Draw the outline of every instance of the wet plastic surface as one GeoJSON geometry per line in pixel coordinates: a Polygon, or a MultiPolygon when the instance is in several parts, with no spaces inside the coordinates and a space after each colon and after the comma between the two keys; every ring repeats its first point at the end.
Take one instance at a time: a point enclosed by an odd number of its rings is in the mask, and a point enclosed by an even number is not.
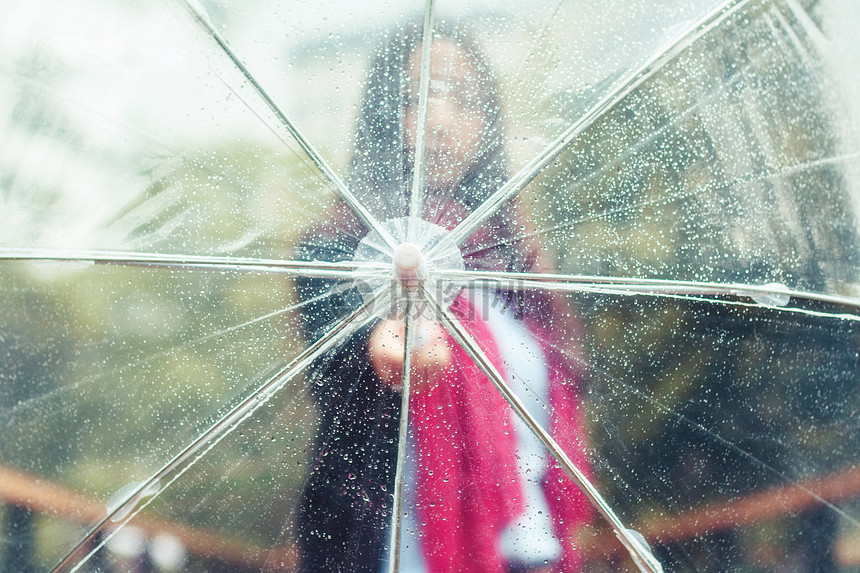
{"type": "Polygon", "coordinates": [[[8,570],[249,570],[394,570],[415,560],[434,570],[444,520],[456,540],[475,528],[508,532],[498,558],[503,564],[564,557],[566,570],[692,570],[853,570],[860,562],[859,392],[860,354],[860,130],[860,87],[853,75],[860,12],[848,2],[795,0],[663,3],[644,2],[415,2],[279,5],[274,2],[91,2],[73,7],[48,1],[7,7],[0,29],[0,411],[0,520],[5,532],[0,554],[8,570]],[[535,517],[547,507],[550,526],[535,517]]]}

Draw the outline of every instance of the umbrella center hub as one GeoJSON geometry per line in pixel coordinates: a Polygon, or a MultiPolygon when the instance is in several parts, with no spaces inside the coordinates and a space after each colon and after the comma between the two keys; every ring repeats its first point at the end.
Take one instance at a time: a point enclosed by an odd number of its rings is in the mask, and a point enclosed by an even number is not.
{"type": "Polygon", "coordinates": [[[390,274],[369,273],[365,276],[357,276],[357,280],[352,283],[366,300],[382,289],[391,289],[388,302],[373,311],[379,317],[396,315],[405,308],[408,300],[421,296],[421,286],[425,287],[434,298],[442,304],[450,304],[460,293],[462,285],[447,274],[452,271],[463,271],[465,264],[458,247],[452,245],[438,250],[433,248],[449,233],[447,229],[424,220],[412,217],[403,217],[384,221],[381,225],[398,244],[392,249],[378,231],[370,231],[360,242],[353,257],[356,262],[381,263],[391,269],[390,274]],[[428,258],[426,254],[432,251],[433,255],[428,258]]]}
{"type": "Polygon", "coordinates": [[[413,291],[418,289],[427,277],[427,265],[424,257],[420,249],[414,244],[410,242],[406,242],[399,245],[394,251],[392,259],[395,279],[405,288],[413,291]]]}

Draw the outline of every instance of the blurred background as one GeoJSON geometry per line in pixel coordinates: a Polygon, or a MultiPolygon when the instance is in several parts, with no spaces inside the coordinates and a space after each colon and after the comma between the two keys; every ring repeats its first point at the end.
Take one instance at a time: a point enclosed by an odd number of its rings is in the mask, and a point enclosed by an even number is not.
{"type": "MultiPolygon", "coordinates": [[[[530,2],[517,8],[488,0],[438,3],[438,18],[469,24],[494,64],[504,99],[506,144],[512,172],[525,165],[559,135],[607,101],[612,102],[515,200],[529,222],[523,234],[539,237],[556,271],[580,275],[765,285],[812,293],[809,299],[653,296],[566,293],[567,306],[583,325],[579,336],[589,373],[585,404],[596,483],[628,523],[644,534],[668,571],[860,571],[860,274],[860,138],[860,7],[847,0],[691,1],[530,2]],[[698,39],[650,73],[649,62],[693,30],[698,39]],[[622,97],[612,98],[645,72],[650,74],[622,97]]],[[[294,259],[297,239],[335,200],[333,187],[260,96],[259,85],[341,177],[347,178],[358,106],[372,52],[391,26],[421,16],[422,2],[150,2],[82,0],[73,2],[4,3],[0,35],[0,511],[2,571],[47,571],[133,489],[308,345],[297,326],[297,302],[290,277],[276,271],[223,266],[215,270],[94,263],[93,252],[265,260],[294,259]],[[249,79],[199,21],[209,22],[247,67],[249,79]],[[25,249],[40,249],[42,261],[27,260],[25,249]]],[[[83,571],[292,571],[297,567],[294,524],[297,498],[306,478],[317,421],[309,389],[298,379],[167,488],[146,492],[154,501],[97,552],[83,571]]],[[[588,571],[625,571],[633,568],[607,528],[595,521],[573,540],[586,553],[588,571]]]]}

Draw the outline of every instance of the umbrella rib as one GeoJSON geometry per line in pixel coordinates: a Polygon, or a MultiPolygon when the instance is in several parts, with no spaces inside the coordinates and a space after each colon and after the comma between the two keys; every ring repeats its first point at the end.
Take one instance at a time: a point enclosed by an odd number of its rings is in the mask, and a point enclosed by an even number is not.
{"type": "Polygon", "coordinates": [[[282,124],[324,176],[333,184],[336,192],[369,230],[377,231],[389,246],[395,248],[397,243],[390,234],[347,187],[343,181],[283,111],[255,78],[217,30],[202,6],[194,0],[179,0],[191,14],[194,19],[214,40],[233,65],[237,68],[263,102],[282,124]]]}
{"type": "Polygon", "coordinates": [[[314,278],[349,279],[354,277],[358,271],[365,273],[376,271],[381,273],[390,272],[389,268],[380,263],[306,261],[214,256],[196,256],[150,253],[49,249],[0,249],[0,261],[29,261],[43,263],[48,267],[55,263],[59,269],[66,265],[73,268],[97,265],[129,267],[160,268],[176,270],[198,270],[229,271],[299,275],[314,278]]]}
{"type": "MultiPolygon", "coordinates": [[[[416,134],[416,141],[413,170],[413,176],[409,214],[414,220],[423,216],[423,191],[425,175],[425,160],[429,96],[431,56],[433,36],[433,21],[435,4],[434,0],[426,0],[423,25],[422,52],[420,67],[419,94],[419,103],[416,134]]],[[[414,242],[418,240],[417,233],[417,225],[410,224],[408,234],[409,241],[414,242]]]]}
{"type": "Polygon", "coordinates": [[[638,539],[625,526],[596,488],[578,468],[554,439],[535,419],[529,412],[521,400],[513,391],[493,364],[471,335],[457,319],[450,310],[441,306],[425,288],[424,296],[428,304],[450,334],[494,385],[502,396],[532,433],[542,442],[551,455],[610,525],[621,542],[630,553],[634,561],[642,571],[649,573],[662,573],[662,567],[647,547],[638,539]]]}
{"type": "Polygon", "coordinates": [[[655,54],[598,102],[501,187],[490,196],[433,248],[428,254],[429,259],[438,251],[454,245],[458,246],[476,229],[505,205],[507,201],[518,194],[545,168],[552,162],[586,130],[602,117],[617,106],[621,101],[701,37],[749,2],[751,0],[727,0],[708,15],[693,25],[676,40],[655,54]]]}
{"type": "MultiPolygon", "coordinates": [[[[751,298],[755,300],[765,297],[786,297],[850,307],[860,310],[860,299],[790,289],[781,286],[654,279],[541,273],[520,273],[500,271],[449,270],[438,272],[438,278],[444,282],[451,281],[463,284],[477,285],[481,284],[509,289],[545,290],[567,292],[618,294],[625,295],[710,296],[724,295],[751,298]]],[[[846,317],[860,318],[854,315],[846,315],[846,317]]],[[[762,304],[761,306],[778,306],[762,304]]]]}
{"type": "Polygon", "coordinates": [[[108,510],[105,516],[66,555],[52,571],[76,571],[101,549],[114,534],[127,524],[159,495],[211,450],[279,392],[298,374],[320,356],[333,348],[347,337],[374,319],[373,309],[389,296],[385,289],[380,289],[360,307],[347,316],[341,319],[322,336],[214,423],[159,470],[129,493],[123,502],[108,510]],[[82,559],[72,563],[75,557],[87,543],[91,542],[104,525],[116,520],[112,530],[82,559]],[[125,515],[122,519],[115,519],[119,515],[125,515]]]}
{"type": "Polygon", "coordinates": [[[410,300],[406,304],[405,317],[405,333],[404,356],[401,383],[401,410],[399,426],[396,469],[393,496],[390,551],[390,559],[388,569],[389,573],[397,573],[399,569],[401,542],[401,524],[403,512],[403,488],[408,432],[409,404],[411,388],[411,356],[414,343],[414,318],[413,314],[414,302],[410,300]]]}

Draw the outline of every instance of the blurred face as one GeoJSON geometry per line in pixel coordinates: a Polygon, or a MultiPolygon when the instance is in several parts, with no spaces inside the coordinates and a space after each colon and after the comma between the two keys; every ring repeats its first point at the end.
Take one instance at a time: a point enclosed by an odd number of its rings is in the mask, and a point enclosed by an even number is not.
{"type": "MultiPolygon", "coordinates": [[[[466,52],[450,40],[440,40],[433,43],[430,68],[430,82],[425,159],[425,182],[428,187],[438,189],[450,188],[459,184],[478,155],[484,124],[484,113],[478,79],[478,72],[466,52]]],[[[420,47],[411,56],[407,70],[408,90],[404,114],[405,142],[410,161],[414,159],[418,124],[418,102],[421,55],[422,51],[420,47]]]]}

